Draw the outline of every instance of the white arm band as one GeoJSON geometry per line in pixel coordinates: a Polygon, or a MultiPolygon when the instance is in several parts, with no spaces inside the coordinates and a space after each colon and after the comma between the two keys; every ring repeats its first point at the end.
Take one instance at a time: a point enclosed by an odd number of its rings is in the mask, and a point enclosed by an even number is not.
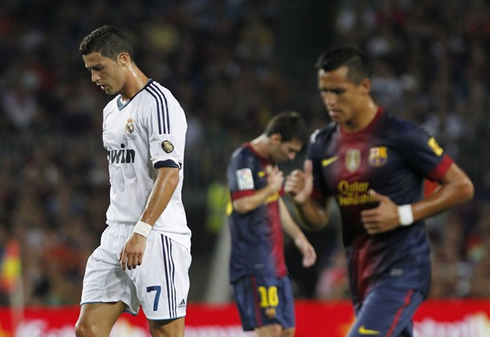
{"type": "Polygon", "coordinates": [[[407,226],[412,224],[414,220],[413,215],[412,208],[410,204],[408,204],[404,205],[398,206],[398,211],[400,223],[403,226],[407,226]]]}
{"type": "Polygon", "coordinates": [[[140,220],[140,221],[137,222],[133,230],[133,233],[136,233],[141,235],[145,237],[146,238],[149,234],[151,231],[153,227],[150,225],[140,220]]]}

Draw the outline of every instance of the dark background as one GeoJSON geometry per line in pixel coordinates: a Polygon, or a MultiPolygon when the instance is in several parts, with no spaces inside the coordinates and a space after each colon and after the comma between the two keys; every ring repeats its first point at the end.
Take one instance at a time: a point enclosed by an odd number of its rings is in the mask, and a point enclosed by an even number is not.
{"type": "MultiPolygon", "coordinates": [[[[490,139],[489,104],[489,58],[490,14],[488,1],[431,0],[365,1],[194,0],[190,1],[102,1],[6,0],[0,11],[0,249],[13,238],[21,242],[25,301],[27,305],[55,305],[78,304],[86,258],[94,249],[105,226],[105,213],[108,203],[107,163],[101,141],[102,108],[111,99],[92,83],[78,51],[78,44],[84,36],[103,24],[114,24],[124,30],[134,43],[137,64],[145,73],[170,89],[185,108],[189,125],[185,167],[184,200],[193,237],[193,264],[191,268],[191,301],[222,300],[209,295],[214,273],[226,275],[226,249],[220,249],[220,232],[224,236],[225,176],[227,163],[232,150],[260,133],[271,116],[283,110],[297,110],[305,117],[312,132],[329,121],[316,89],[316,72],[313,65],[320,53],[335,45],[350,43],[363,47],[373,62],[373,97],[392,113],[422,124],[469,174],[475,184],[477,195],[472,202],[430,219],[428,225],[433,246],[434,278],[431,298],[489,297],[490,260],[489,199],[490,176],[488,143],[490,139]]],[[[348,296],[342,251],[338,239],[338,219],[334,216],[331,226],[318,233],[306,233],[317,249],[320,258],[314,269],[300,269],[297,251],[287,242],[285,250],[297,297],[331,300],[348,296]]],[[[294,162],[283,166],[285,173],[301,165],[302,156],[294,162]]],[[[0,304],[9,304],[4,288],[0,293],[0,304]]]]}

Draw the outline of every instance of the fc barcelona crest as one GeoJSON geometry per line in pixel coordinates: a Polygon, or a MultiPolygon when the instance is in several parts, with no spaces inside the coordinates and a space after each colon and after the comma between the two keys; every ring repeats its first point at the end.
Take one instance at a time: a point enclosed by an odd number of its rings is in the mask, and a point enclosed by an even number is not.
{"type": "Polygon", "coordinates": [[[374,148],[370,148],[369,157],[369,163],[371,166],[378,167],[382,166],[386,163],[388,158],[387,151],[387,147],[372,147],[374,148]]]}
{"type": "Polygon", "coordinates": [[[359,149],[348,149],[346,153],[345,161],[345,165],[348,171],[353,172],[354,172],[360,167],[361,157],[361,153],[359,149]]]}

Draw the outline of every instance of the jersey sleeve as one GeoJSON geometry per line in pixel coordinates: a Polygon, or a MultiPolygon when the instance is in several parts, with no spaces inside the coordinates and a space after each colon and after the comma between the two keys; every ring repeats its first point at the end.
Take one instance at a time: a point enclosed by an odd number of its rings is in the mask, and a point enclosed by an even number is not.
{"type": "Polygon", "coordinates": [[[404,155],[408,167],[421,176],[433,181],[438,181],[442,178],[454,161],[443,149],[432,136],[427,133],[422,127],[414,126],[407,131],[404,141],[401,145],[401,151],[404,155]]]}
{"type": "Polygon", "coordinates": [[[251,195],[255,193],[255,186],[258,179],[257,173],[254,167],[253,157],[244,153],[244,151],[240,151],[233,155],[228,170],[228,186],[230,190],[232,200],[235,200],[245,196],[251,195]]]}
{"type": "Polygon", "coordinates": [[[173,167],[182,168],[184,157],[185,143],[185,139],[187,128],[186,118],[183,109],[173,95],[167,90],[155,85],[150,85],[147,90],[155,98],[154,103],[150,105],[147,123],[150,147],[150,159],[153,164],[154,168],[167,167],[173,167]]]}
{"type": "Polygon", "coordinates": [[[330,191],[323,177],[322,170],[322,161],[323,161],[321,140],[324,133],[319,131],[321,130],[316,130],[311,136],[307,151],[307,159],[312,161],[313,187],[313,189],[311,197],[316,200],[322,202],[331,195],[330,191]]]}

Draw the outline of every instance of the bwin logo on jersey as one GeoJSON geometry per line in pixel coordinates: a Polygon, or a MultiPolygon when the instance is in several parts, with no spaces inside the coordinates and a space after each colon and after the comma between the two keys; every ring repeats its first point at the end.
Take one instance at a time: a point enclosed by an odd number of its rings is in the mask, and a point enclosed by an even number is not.
{"type": "Polygon", "coordinates": [[[108,159],[111,164],[130,164],[134,163],[135,159],[135,150],[129,149],[122,149],[118,150],[112,150],[108,151],[108,159]]]}

